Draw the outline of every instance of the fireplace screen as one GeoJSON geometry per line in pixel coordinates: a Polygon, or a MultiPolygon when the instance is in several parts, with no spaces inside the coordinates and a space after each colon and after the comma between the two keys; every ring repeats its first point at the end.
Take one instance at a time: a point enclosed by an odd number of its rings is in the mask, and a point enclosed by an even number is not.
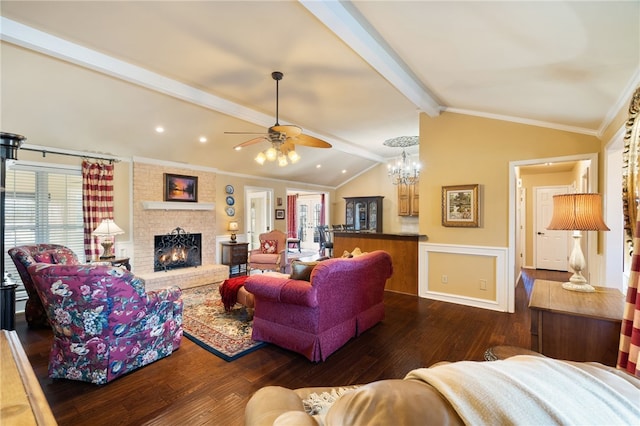
{"type": "Polygon", "coordinates": [[[154,271],[164,271],[181,268],[201,266],[201,234],[192,234],[188,233],[183,229],[178,227],[166,235],[158,235],[154,236],[154,271]]]}

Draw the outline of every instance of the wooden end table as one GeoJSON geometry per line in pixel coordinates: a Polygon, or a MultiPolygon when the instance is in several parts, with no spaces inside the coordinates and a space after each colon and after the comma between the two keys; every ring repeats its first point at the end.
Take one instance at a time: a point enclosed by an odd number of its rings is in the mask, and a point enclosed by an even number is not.
{"type": "Polygon", "coordinates": [[[596,287],[596,292],[588,293],[564,290],[561,282],[535,279],[529,305],[531,312],[531,349],[553,358],[576,361],[593,361],[612,366],[616,365],[625,298],[619,290],[605,287],[596,287]]]}
{"type": "Polygon", "coordinates": [[[121,266],[125,267],[128,271],[131,271],[130,258],[128,257],[117,258],[101,259],[100,257],[96,257],[92,259],[92,262],[108,262],[113,266],[121,266]]]}
{"type": "Polygon", "coordinates": [[[222,242],[222,258],[221,263],[229,266],[229,278],[244,275],[248,275],[248,247],[249,243],[245,242],[244,243],[240,242],[233,243],[229,242],[222,242]]]}

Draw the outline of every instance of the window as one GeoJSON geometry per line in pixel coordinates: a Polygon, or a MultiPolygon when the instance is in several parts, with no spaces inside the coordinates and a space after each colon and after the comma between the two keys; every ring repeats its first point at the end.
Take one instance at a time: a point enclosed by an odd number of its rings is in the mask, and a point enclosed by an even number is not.
{"type": "MultiPolygon", "coordinates": [[[[57,167],[28,162],[17,162],[7,167],[5,196],[5,269],[17,283],[22,284],[13,262],[7,254],[6,250],[16,246],[40,243],[48,243],[65,245],[75,252],[82,261],[84,257],[84,241],[82,195],[82,176],[80,167],[57,167]]],[[[26,293],[20,285],[17,294],[16,300],[26,299],[26,293]]]]}

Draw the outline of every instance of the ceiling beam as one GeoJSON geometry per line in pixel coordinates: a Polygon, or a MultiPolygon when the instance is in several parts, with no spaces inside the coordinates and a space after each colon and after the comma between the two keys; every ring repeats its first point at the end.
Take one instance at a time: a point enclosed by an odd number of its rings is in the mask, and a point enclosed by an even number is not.
{"type": "Polygon", "coordinates": [[[367,62],[420,110],[432,117],[438,116],[442,108],[436,100],[410,72],[407,65],[374,37],[372,26],[367,26],[364,18],[360,16],[356,17],[357,11],[352,7],[348,10],[346,2],[309,0],[298,0],[302,5],[349,46],[353,50],[367,62]]]}

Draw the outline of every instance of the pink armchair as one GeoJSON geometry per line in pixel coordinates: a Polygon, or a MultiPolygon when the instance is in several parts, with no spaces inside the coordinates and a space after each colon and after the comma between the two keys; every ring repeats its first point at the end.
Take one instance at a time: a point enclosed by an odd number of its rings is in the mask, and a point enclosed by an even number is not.
{"type": "Polygon", "coordinates": [[[8,254],[12,259],[23,283],[28,296],[25,307],[25,315],[27,323],[30,327],[49,327],[49,322],[43,305],[37,293],[32,280],[27,270],[30,265],[37,263],[54,263],[75,265],[80,263],[76,254],[71,250],[65,246],[54,244],[36,244],[15,247],[8,250],[8,254]]]}
{"type": "Polygon", "coordinates": [[[182,335],[182,308],[181,290],[176,286],[157,291],[145,292],[144,282],[123,268],[95,264],[65,265],[53,265],[42,263],[35,263],[27,268],[36,290],[42,301],[53,329],[54,336],[49,359],[49,377],[85,381],[97,384],[104,384],[136,369],[169,355],[180,346],[182,335]]]}
{"type": "Polygon", "coordinates": [[[386,282],[393,272],[391,258],[387,252],[379,250],[353,258],[333,258],[318,263],[311,272],[310,282],[259,274],[250,276],[245,283],[245,289],[254,295],[255,303],[252,338],[258,341],[265,341],[302,354],[312,361],[323,361],[353,337],[358,336],[384,318],[384,290],[386,282]]]}
{"type": "Polygon", "coordinates": [[[287,239],[286,234],[278,230],[274,230],[267,233],[263,233],[259,235],[260,244],[260,248],[249,251],[249,265],[250,269],[269,270],[273,270],[279,272],[284,272],[287,262],[287,239]]]}

